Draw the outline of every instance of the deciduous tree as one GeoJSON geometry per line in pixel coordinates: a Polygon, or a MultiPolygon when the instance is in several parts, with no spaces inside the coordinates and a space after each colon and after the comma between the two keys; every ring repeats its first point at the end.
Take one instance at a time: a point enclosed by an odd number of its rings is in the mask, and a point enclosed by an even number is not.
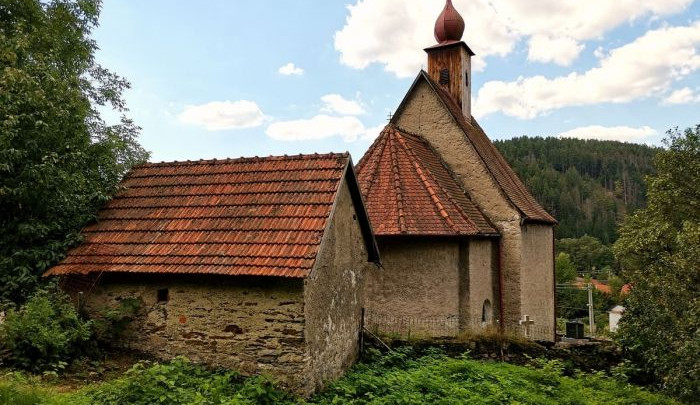
{"type": "Polygon", "coordinates": [[[36,287],[39,275],[62,257],[66,249],[77,241],[79,229],[115,191],[121,178],[131,166],[146,159],[148,155],[137,142],[138,128],[126,115],[127,110],[121,93],[130,86],[127,81],[99,65],[94,58],[96,44],[90,36],[97,24],[101,4],[99,0],[5,0],[0,3],[0,230],[0,301],[21,302],[36,287]],[[111,108],[121,116],[120,122],[109,126],[101,116],[100,109],[111,108]]]}

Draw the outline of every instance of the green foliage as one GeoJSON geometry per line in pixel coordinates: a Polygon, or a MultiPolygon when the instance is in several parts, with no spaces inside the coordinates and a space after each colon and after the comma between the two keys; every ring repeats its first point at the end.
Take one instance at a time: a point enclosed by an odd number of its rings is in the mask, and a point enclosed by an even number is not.
{"type": "Polygon", "coordinates": [[[577,274],[576,267],[572,261],[571,257],[568,253],[560,252],[557,256],[555,260],[556,276],[556,283],[566,283],[573,282],[576,278],[577,274]]]}
{"type": "Polygon", "coordinates": [[[126,116],[126,108],[121,94],[129,86],[125,80],[98,65],[94,59],[96,44],[90,37],[91,31],[96,27],[101,3],[97,0],[4,0],[0,6],[0,227],[3,231],[0,235],[0,301],[22,303],[38,285],[40,274],[61,259],[67,248],[78,241],[78,231],[114,192],[120,179],[131,166],[146,159],[148,154],[137,144],[138,129],[126,116]],[[122,116],[119,123],[110,126],[101,118],[99,110],[109,107],[122,116]]]}
{"type": "Polygon", "coordinates": [[[66,295],[54,288],[47,290],[39,290],[18,310],[9,310],[4,323],[0,327],[0,340],[7,350],[7,361],[14,366],[35,372],[60,370],[73,358],[80,353],[80,346],[89,340],[91,333],[90,323],[82,320],[66,295]]]}
{"type": "Polygon", "coordinates": [[[134,320],[143,306],[143,301],[139,298],[127,298],[120,301],[118,306],[106,308],[101,311],[96,315],[92,319],[96,339],[104,346],[112,346],[121,342],[127,333],[129,324],[134,320]]]}
{"type": "Polygon", "coordinates": [[[620,342],[634,362],[660,385],[675,395],[692,401],[700,397],[700,169],[700,125],[682,132],[676,129],[669,131],[666,142],[668,149],[658,154],[655,160],[657,175],[648,177],[649,199],[647,208],[637,211],[624,222],[620,232],[621,236],[614,247],[626,276],[634,286],[626,300],[626,311],[621,321],[618,337],[620,342]]]}
{"type": "Polygon", "coordinates": [[[522,137],[497,142],[495,144],[539,202],[560,221],[557,231],[558,236],[564,238],[577,238],[587,234],[593,236],[606,244],[614,242],[617,237],[617,224],[628,211],[644,206],[646,200],[645,193],[644,176],[653,173],[652,161],[657,149],[642,145],[605,141],[533,137],[522,137]]]}
{"type": "Polygon", "coordinates": [[[59,394],[21,378],[0,378],[0,404],[6,393],[37,399],[32,404],[112,405],[149,404],[249,405],[260,404],[324,404],[502,404],[611,404],[615,405],[676,404],[673,400],[646,391],[622,381],[599,374],[576,373],[573,378],[564,376],[566,369],[560,361],[534,359],[529,367],[471,360],[467,355],[455,358],[447,357],[438,349],[423,350],[421,355],[410,348],[403,348],[384,355],[375,350],[371,351],[364,362],[358,364],[344,377],[316,396],[306,401],[290,396],[277,389],[264,377],[243,378],[235,372],[208,371],[179,357],[169,364],[138,364],[120,378],[68,394],[59,394]]]}
{"type": "MultiPolygon", "coordinates": [[[[585,235],[579,238],[568,238],[560,239],[557,243],[557,251],[567,253],[570,257],[576,268],[576,272],[592,276],[598,278],[601,272],[608,272],[615,264],[614,255],[611,248],[592,236],[585,235]]],[[[608,274],[603,274],[606,278],[608,274]]]]}

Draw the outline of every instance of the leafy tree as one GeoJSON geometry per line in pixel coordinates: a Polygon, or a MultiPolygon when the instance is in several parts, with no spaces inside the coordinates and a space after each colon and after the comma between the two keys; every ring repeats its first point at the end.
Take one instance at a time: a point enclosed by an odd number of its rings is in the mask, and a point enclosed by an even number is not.
{"type": "Polygon", "coordinates": [[[658,174],[647,178],[648,192],[648,207],[638,211],[624,222],[620,232],[621,236],[614,248],[633,287],[626,301],[626,311],[619,328],[619,340],[633,360],[660,385],[677,395],[690,401],[700,397],[700,125],[682,132],[677,129],[669,131],[666,141],[667,149],[656,156],[655,163],[658,174]]]}
{"type": "Polygon", "coordinates": [[[121,95],[129,86],[128,82],[96,63],[93,55],[97,47],[89,34],[97,26],[101,0],[5,0],[0,3],[0,229],[0,301],[22,302],[36,287],[41,273],[62,258],[66,249],[78,240],[78,231],[116,190],[119,180],[133,165],[146,160],[148,155],[136,141],[139,130],[126,116],[127,109],[121,95]],[[109,126],[100,115],[100,109],[111,108],[122,117],[119,123],[109,126]]]}
{"type": "Polygon", "coordinates": [[[577,275],[576,268],[569,254],[562,252],[557,255],[555,262],[556,274],[556,279],[557,283],[566,283],[574,281],[577,275]]]}
{"type": "Polygon", "coordinates": [[[591,236],[585,235],[577,239],[569,238],[558,240],[557,247],[559,251],[569,254],[571,259],[575,265],[577,273],[583,273],[592,275],[597,278],[601,271],[614,265],[614,256],[611,248],[602,244],[600,240],[591,236]]]}

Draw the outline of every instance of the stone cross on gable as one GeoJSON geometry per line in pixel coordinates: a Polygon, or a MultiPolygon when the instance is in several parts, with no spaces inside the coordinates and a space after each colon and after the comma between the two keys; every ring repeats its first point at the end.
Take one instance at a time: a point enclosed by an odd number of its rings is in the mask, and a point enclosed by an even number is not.
{"type": "Polygon", "coordinates": [[[522,320],[519,320],[519,325],[524,326],[524,336],[527,338],[531,337],[530,336],[530,326],[534,324],[535,322],[534,320],[530,319],[530,315],[524,315],[522,320]]]}

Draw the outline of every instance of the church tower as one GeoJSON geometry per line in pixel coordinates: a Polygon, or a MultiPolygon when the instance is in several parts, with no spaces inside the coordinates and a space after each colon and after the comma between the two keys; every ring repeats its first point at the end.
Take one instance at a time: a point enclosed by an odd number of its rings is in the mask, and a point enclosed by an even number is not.
{"type": "Polygon", "coordinates": [[[442,86],[453,98],[456,103],[460,106],[465,117],[471,117],[471,57],[475,55],[465,42],[461,41],[465,28],[465,22],[461,16],[454,7],[451,0],[447,0],[445,7],[435,23],[434,35],[438,44],[425,49],[428,55],[428,73],[431,78],[442,86]]]}

